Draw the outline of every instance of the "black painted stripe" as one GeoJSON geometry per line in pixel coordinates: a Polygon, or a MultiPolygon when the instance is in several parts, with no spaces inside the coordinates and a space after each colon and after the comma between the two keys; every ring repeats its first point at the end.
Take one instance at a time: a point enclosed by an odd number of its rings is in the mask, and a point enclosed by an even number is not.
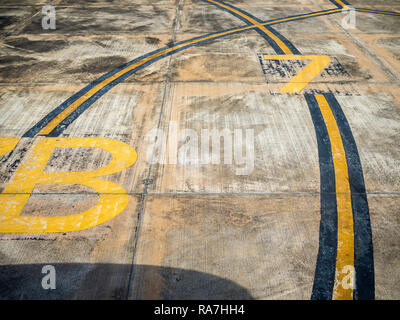
{"type": "MultiPolygon", "coordinates": [[[[113,87],[141,69],[161,59],[200,43],[196,43],[184,47],[173,51],[161,56],[146,63],[139,67],[134,69],[118,78],[103,88],[83,103],[47,135],[53,137],[57,137],[77,118],[92,104],[113,87]]],[[[123,65],[113,70],[96,80],[67,100],[54,110],[47,115],[32,128],[25,133],[23,137],[32,137],[35,135],[60,113],[72,103],[96,85],[105,79],[128,66],[166,48],[165,47],[146,54],[123,65]]],[[[254,29],[258,32],[267,40],[277,53],[284,54],[281,48],[267,35],[259,29],[254,29]]],[[[267,26],[275,34],[292,50],[300,54],[298,50],[284,37],[271,27],[267,26]]],[[[244,21],[249,25],[253,25],[249,21],[240,16],[235,14],[224,8],[217,6],[220,8],[234,15],[244,21]]],[[[239,9],[235,8],[239,11],[250,16],[254,19],[262,23],[263,21],[239,9]]],[[[201,36],[176,43],[177,44],[188,42],[205,36],[201,36]]],[[[221,37],[216,37],[209,40],[205,40],[201,42],[202,43],[220,38],[221,37]]],[[[248,30],[242,30],[230,34],[235,34],[247,31],[248,30]]],[[[220,32],[217,32],[206,35],[206,36],[216,34],[220,32]]],[[[211,4],[214,4],[205,0],[203,0],[211,4]]],[[[234,28],[228,30],[234,30],[234,28]]]]}
{"type": "MultiPolygon", "coordinates": [[[[246,15],[251,18],[261,23],[263,21],[253,15],[241,9],[230,4],[224,2],[220,0],[214,0],[216,1],[223,5],[227,6],[242,13],[242,14],[246,15]]],[[[235,15],[236,16],[240,19],[245,22],[248,22],[248,20],[241,16],[240,16],[233,12],[228,10],[225,8],[213,2],[211,2],[207,0],[202,0],[205,2],[212,5],[217,6],[217,7],[226,11],[231,14],[235,15]]]]}
{"type": "Polygon", "coordinates": [[[374,265],[373,254],[372,233],[370,221],[370,216],[362,167],[356,143],[349,124],[341,107],[334,95],[330,93],[323,94],[329,104],[337,123],[342,139],[347,161],[353,214],[354,234],[354,258],[355,276],[356,280],[354,294],[354,299],[359,300],[371,300],[375,298],[374,279],[374,265]]]}
{"type": "MultiPolygon", "coordinates": [[[[284,54],[284,52],[277,44],[277,43],[264,32],[258,28],[255,28],[254,31],[255,31],[261,35],[278,54],[284,54]]],[[[212,5],[217,7],[222,10],[236,17],[244,22],[248,25],[254,25],[250,22],[245,18],[239,15],[234,12],[230,11],[223,7],[213,2],[211,2],[207,0],[202,0],[205,2],[212,5]]],[[[252,18],[258,22],[261,22],[261,20],[246,12],[242,10],[231,5],[225,3],[221,1],[219,1],[220,3],[238,11],[252,18]]]]}
{"type": "MultiPolygon", "coordinates": [[[[343,8],[343,6],[336,1],[334,0],[330,0],[330,2],[331,2],[339,8],[343,8]]],[[[346,5],[350,5],[347,1],[343,0],[340,0],[346,5]]]]}
{"type": "MultiPolygon", "coordinates": [[[[33,137],[60,113],[68,107],[72,103],[78,99],[97,84],[104,80],[106,78],[112,75],[130,65],[148,56],[163,50],[169,47],[164,47],[157,50],[150,52],[127,63],[122,65],[99,78],[85,87],[65,101],[63,103],[53,110],[37,123],[24,134],[23,137],[33,137]]],[[[212,41],[222,37],[248,31],[253,29],[244,30],[235,32],[208,40],[205,40],[192,45],[186,46],[182,49],[170,53],[172,54],[181,51],[190,47],[198,45],[208,41],[212,41]]],[[[277,20],[275,19],[261,22],[266,23],[271,22],[271,25],[306,19],[313,17],[301,17],[305,14],[300,14],[287,17],[285,18],[296,18],[298,19],[280,22],[272,22],[277,20]]],[[[220,31],[178,42],[175,45],[189,42],[193,40],[202,38],[219,33],[221,33],[232,30],[239,29],[240,28],[233,28],[220,31]]],[[[317,13],[321,13],[321,15],[333,14],[338,12],[328,12],[331,10],[324,10],[320,11],[310,13],[310,14],[317,13]]],[[[283,53],[273,40],[269,39],[272,45],[276,46],[275,51],[278,53],[283,53]]],[[[52,134],[53,137],[57,132],[62,133],[60,129],[55,129],[52,134]]],[[[76,119],[76,112],[73,118],[76,119]]],[[[64,122],[66,125],[69,121],[64,122]]],[[[97,100],[93,98],[93,102],[97,100]]],[[[114,83],[116,84],[120,82],[120,81],[114,83]]]]}
{"type": "MultiPolygon", "coordinates": [[[[57,126],[48,136],[55,137],[62,133],[68,126],[71,123],[93,103],[113,87],[138,71],[161,59],[194,46],[218,39],[227,36],[226,34],[209,39],[206,39],[196,43],[187,45],[175,50],[169,52],[151,60],[140,66],[124,74],[107,85],[87,100],[57,126]]],[[[124,64],[97,79],[76,93],[48,114],[25,133],[22,137],[33,137],[60,113],[68,107],[72,103],[78,99],[95,86],[102,81],[123,69],[149,56],[169,48],[170,47],[164,47],[150,52],[124,64]]],[[[173,45],[177,45],[191,42],[191,41],[232,30],[241,29],[239,28],[234,28],[220,31],[178,42],[173,45]]],[[[231,32],[229,35],[237,34],[248,31],[248,29],[231,32]]]]}
{"type": "Polygon", "coordinates": [[[305,98],[307,102],[314,126],[317,140],[319,161],[320,177],[320,209],[321,215],[319,241],[319,247],[315,272],[314,281],[311,298],[313,300],[331,300],[333,292],[336,266],[337,242],[337,207],[334,166],[330,141],[328,131],[317,101],[314,95],[310,94],[305,94],[305,98]]]}
{"type": "Polygon", "coordinates": [[[265,27],[269,30],[276,36],[284,43],[285,43],[287,47],[291,50],[293,54],[300,55],[301,55],[301,53],[291,42],[275,29],[268,25],[265,27]]]}
{"type": "MultiPolygon", "coordinates": [[[[278,54],[285,54],[285,53],[274,40],[263,31],[258,28],[253,29],[262,36],[269,44],[274,50],[278,54]]],[[[300,54],[300,52],[292,45],[288,39],[287,39],[277,31],[270,26],[265,26],[268,30],[275,34],[278,38],[284,42],[294,54],[300,54]]],[[[236,17],[244,22],[248,25],[254,25],[250,21],[243,17],[213,2],[206,0],[202,0],[205,2],[215,6],[227,12],[236,17]]],[[[255,20],[260,23],[263,23],[264,21],[243,10],[232,5],[218,0],[218,2],[222,4],[240,12],[255,20]]]]}
{"type": "MultiPolygon", "coordinates": [[[[165,49],[166,47],[153,51],[147,54],[129,62],[115,69],[104,75],[75,94],[61,104],[42,119],[24,134],[23,137],[33,137],[53,119],[61,112],[95,85],[100,82],[106,77],[115,73],[127,66],[149,55],[165,49]]],[[[298,18],[293,20],[283,21],[277,21],[277,19],[273,19],[265,21],[262,21],[262,23],[266,23],[271,22],[269,26],[277,24],[302,20],[308,19],[325,15],[335,14],[341,11],[332,12],[331,13],[332,9],[323,10],[309,13],[310,14],[316,14],[320,13],[322,15],[314,16],[304,17],[304,14],[295,15],[289,16],[282,19],[294,18],[298,18]]],[[[177,44],[186,42],[213,34],[225,32],[230,30],[239,29],[237,28],[232,28],[209,34],[208,35],[193,38],[176,43],[177,44]]],[[[275,46],[274,50],[278,53],[282,53],[281,49],[279,48],[273,40],[269,38],[269,39],[271,46],[275,46]]],[[[387,14],[396,14],[396,12],[389,12],[391,11],[383,12],[371,12],[361,11],[366,13],[387,14]]],[[[198,45],[204,42],[200,42],[193,45],[198,45]]],[[[236,33],[244,32],[245,31],[240,31],[236,33]]],[[[359,9],[362,10],[367,10],[365,9],[359,9]]],[[[281,38],[282,42],[284,40],[281,38]]],[[[188,46],[184,48],[191,47],[188,46]]],[[[231,33],[230,35],[235,33],[231,33]]],[[[223,37],[228,35],[224,35],[223,37]]],[[[218,38],[214,38],[214,40],[218,38]]]]}
{"type": "Polygon", "coordinates": [[[387,15],[392,15],[399,16],[400,14],[400,12],[386,11],[382,10],[378,10],[362,8],[355,8],[356,11],[366,13],[380,14],[387,15]]]}
{"type": "Polygon", "coordinates": [[[258,29],[253,29],[262,36],[274,50],[277,54],[285,54],[285,52],[279,47],[275,41],[261,30],[257,28],[258,29]]]}

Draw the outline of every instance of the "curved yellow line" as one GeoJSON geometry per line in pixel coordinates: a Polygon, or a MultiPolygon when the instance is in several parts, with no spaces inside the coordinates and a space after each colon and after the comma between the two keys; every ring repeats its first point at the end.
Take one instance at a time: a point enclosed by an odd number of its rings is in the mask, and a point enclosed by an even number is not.
{"type": "MultiPolygon", "coordinates": [[[[48,135],[54,128],[71,114],[83,103],[108,84],[124,74],[160,56],[183,47],[188,46],[207,40],[227,35],[246,30],[263,27],[263,26],[278,23],[292,21],[305,18],[333,13],[342,11],[340,9],[333,9],[333,10],[322,12],[302,15],[294,17],[279,19],[263,23],[259,23],[252,19],[256,24],[221,32],[216,34],[205,36],[204,37],[187,42],[182,43],[153,54],[121,70],[115,74],[104,80],[95,86],[61,112],[44,127],[38,134],[41,135],[48,135]]],[[[265,28],[266,31],[270,32],[265,28]]],[[[279,41],[282,41],[278,38],[279,41]]]]}
{"type": "Polygon", "coordinates": [[[331,144],[335,176],[338,224],[337,227],[338,232],[335,280],[333,294],[333,299],[338,300],[351,300],[353,297],[354,271],[354,235],[350,185],[349,184],[348,170],[345,152],[339,129],[334,116],[327,101],[323,95],[315,95],[325,122],[329,136],[331,144]],[[350,270],[350,275],[347,274],[350,270]]]}
{"type": "Polygon", "coordinates": [[[287,54],[293,54],[291,50],[285,45],[282,40],[281,40],[274,34],[270,31],[264,27],[264,25],[260,23],[256,20],[245,14],[235,9],[225,5],[217,1],[212,0],[208,0],[208,1],[216,4],[224,8],[229,11],[233,12],[238,15],[244,18],[250,22],[259,29],[263,31],[265,33],[276,42],[279,47],[287,54]]]}

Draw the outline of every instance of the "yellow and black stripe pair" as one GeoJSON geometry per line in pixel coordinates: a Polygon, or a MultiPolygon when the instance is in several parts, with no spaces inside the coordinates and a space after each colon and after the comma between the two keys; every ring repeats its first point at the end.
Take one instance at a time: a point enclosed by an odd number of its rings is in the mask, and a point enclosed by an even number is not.
{"type": "MultiPolygon", "coordinates": [[[[318,143],[321,185],[321,208],[320,243],[311,299],[336,299],[340,300],[361,299],[374,299],[374,272],[373,263],[372,240],[368,205],[362,169],[355,141],[347,120],[338,102],[332,93],[314,95],[305,95],[314,124],[318,143]]],[[[267,29],[260,24],[260,20],[242,10],[218,0],[204,0],[236,16],[249,24],[257,26],[257,31],[271,44],[277,54],[300,55],[299,50],[283,36],[275,30],[267,29]]],[[[345,1],[337,1],[341,7],[349,4],[345,1]]]]}
{"type": "Polygon", "coordinates": [[[317,137],[320,171],[321,216],[319,248],[312,295],[312,299],[334,299],[347,300],[351,299],[364,300],[374,299],[374,268],[372,238],[368,204],[362,168],[356,144],[349,124],[338,102],[333,94],[327,93],[317,95],[305,94],[317,137]]]}

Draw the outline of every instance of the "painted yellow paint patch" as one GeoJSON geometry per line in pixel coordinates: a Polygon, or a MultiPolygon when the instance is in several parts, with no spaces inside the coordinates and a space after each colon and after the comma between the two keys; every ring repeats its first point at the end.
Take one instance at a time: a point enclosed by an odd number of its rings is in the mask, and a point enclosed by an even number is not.
{"type": "Polygon", "coordinates": [[[331,60],[329,56],[323,55],[264,55],[264,58],[268,60],[311,60],[311,62],[307,65],[289,82],[280,90],[280,93],[298,93],[302,91],[308,84],[311,81],[322,72],[323,69],[328,65],[331,60]]]}

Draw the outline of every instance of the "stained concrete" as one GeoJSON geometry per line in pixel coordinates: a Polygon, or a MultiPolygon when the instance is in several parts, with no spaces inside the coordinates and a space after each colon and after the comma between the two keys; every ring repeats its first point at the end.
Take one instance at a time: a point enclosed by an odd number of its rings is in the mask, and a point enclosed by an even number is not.
{"type": "MultiPolygon", "coordinates": [[[[178,266],[180,270],[195,269],[204,273],[211,273],[222,278],[235,279],[236,283],[248,289],[252,297],[258,299],[307,299],[311,289],[316,255],[319,219],[318,196],[258,196],[194,195],[162,196],[153,195],[146,201],[142,232],[143,236],[139,241],[137,263],[168,266],[178,266]]],[[[205,284],[197,291],[190,290],[191,286],[183,274],[180,280],[167,278],[160,272],[150,272],[145,269],[134,278],[133,286],[139,289],[132,292],[132,298],[149,299],[189,298],[206,299],[222,289],[205,284]]],[[[234,291],[225,293],[224,298],[235,299],[234,291]]]]}
{"type": "MultiPolygon", "coordinates": [[[[281,88],[296,72],[300,65],[289,64],[282,78],[274,65],[261,57],[275,52],[254,30],[204,43],[156,62],[130,77],[95,102],[62,133],[60,138],[106,138],[121,141],[135,149],[138,155],[137,163],[122,172],[100,178],[121,185],[129,196],[128,205],[117,217],[90,229],[63,233],[0,233],[0,299],[6,299],[242,299],[310,299],[319,244],[320,204],[320,178],[317,141],[312,120],[303,95],[278,94],[281,88]],[[167,146],[173,143],[168,131],[174,122],[178,129],[189,129],[199,135],[202,129],[254,130],[254,169],[247,175],[237,175],[238,163],[200,164],[149,163],[147,155],[153,153],[154,143],[147,135],[152,129],[161,128],[167,135],[167,146]],[[57,290],[43,290],[41,267],[51,264],[57,269],[57,290]]],[[[21,136],[47,114],[90,82],[120,65],[147,53],[196,36],[245,25],[239,18],[199,0],[52,1],[57,13],[56,30],[41,30],[41,6],[48,2],[28,0],[2,0],[0,6],[0,138],[21,136]]],[[[374,254],[376,299],[400,299],[399,248],[400,136],[399,63],[400,19],[396,17],[357,13],[355,30],[344,30],[341,26],[342,15],[338,14],[276,25],[275,29],[286,37],[304,54],[330,55],[332,61],[326,70],[306,87],[305,92],[334,92],[347,118],[360,154],[370,211],[374,254]]],[[[100,196],[88,186],[75,185],[36,185],[20,216],[64,216],[81,213],[96,204],[100,196]]],[[[328,0],[255,0],[228,1],[263,20],[334,8],[328,0]]],[[[112,160],[105,150],[85,148],[56,149],[45,168],[46,173],[92,170],[104,166],[112,160]]],[[[14,150],[0,158],[0,191],[4,190],[32,149],[44,137],[22,138],[14,150]]],[[[400,12],[400,1],[354,1],[353,6],[400,12]]]]}

